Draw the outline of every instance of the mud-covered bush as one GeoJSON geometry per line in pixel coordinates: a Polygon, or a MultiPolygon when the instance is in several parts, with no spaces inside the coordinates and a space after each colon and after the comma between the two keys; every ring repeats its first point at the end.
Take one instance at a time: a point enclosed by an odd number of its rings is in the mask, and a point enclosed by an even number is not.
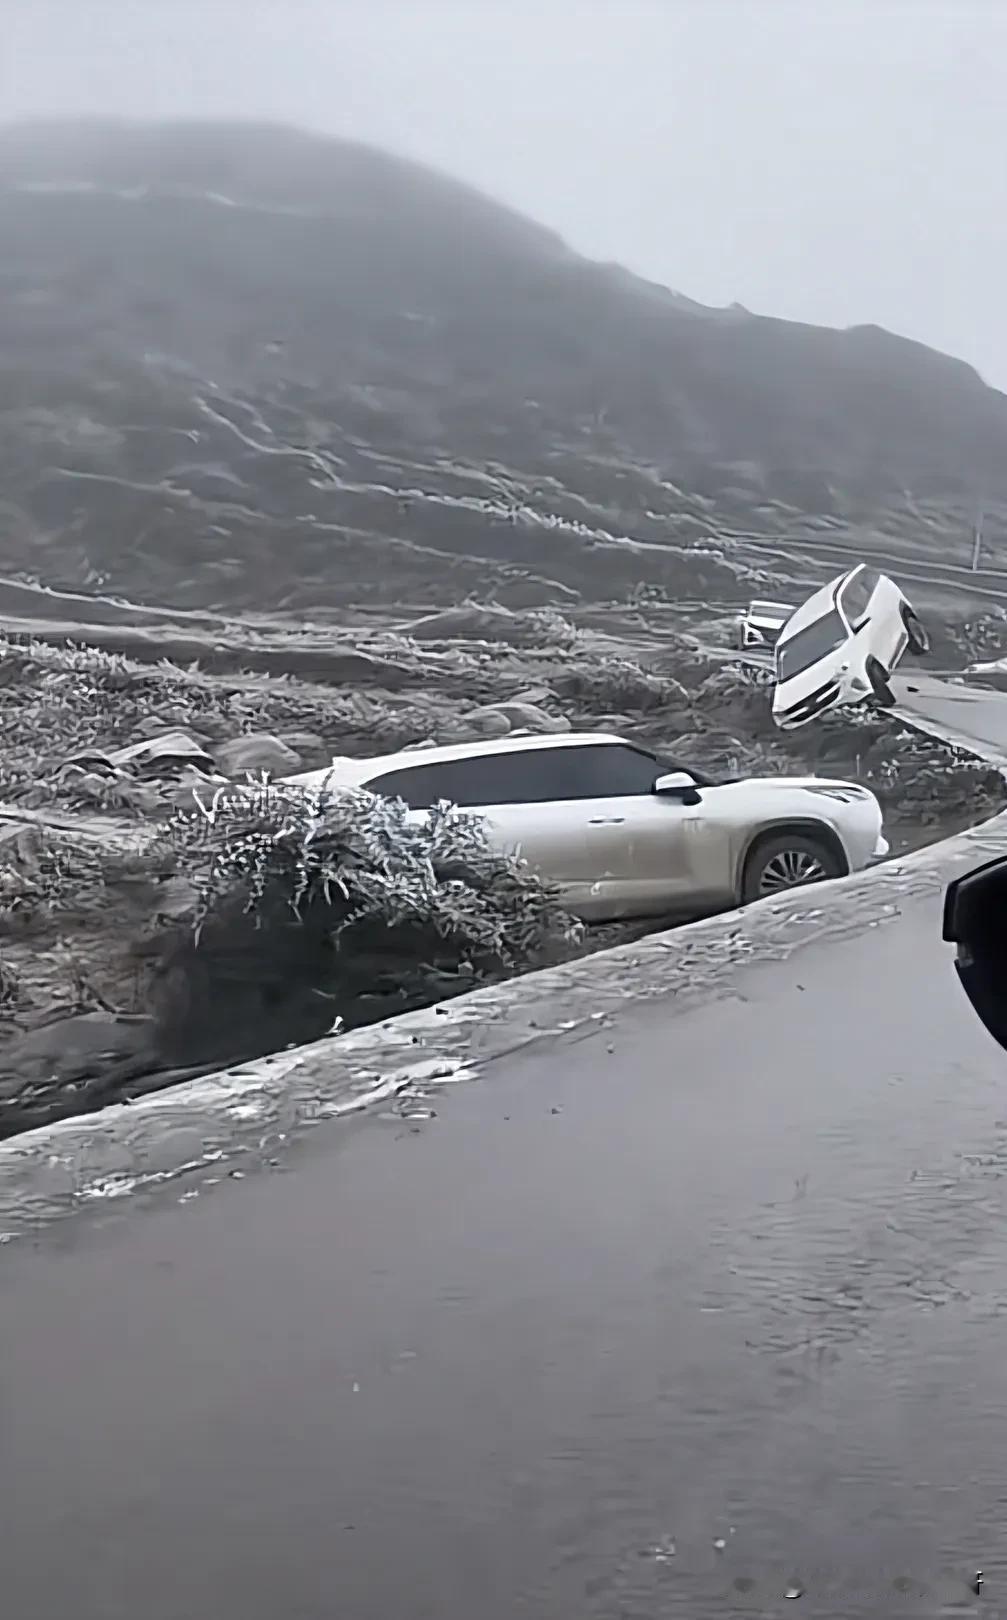
{"type": "Polygon", "coordinates": [[[9,823],[0,842],[0,936],[20,933],[28,926],[58,915],[63,908],[86,903],[103,884],[104,874],[100,852],[76,847],[58,834],[29,825],[18,827],[9,823]]]}
{"type": "Polygon", "coordinates": [[[73,807],[144,812],[150,808],[145,795],[83,780],[80,774],[63,770],[66,760],[90,750],[108,751],[160,731],[178,730],[213,741],[228,741],[266,726],[275,731],[366,731],[372,717],[357,694],[341,694],[294,679],[235,675],[221,678],[165,661],[142,664],[98,648],[0,637],[0,726],[3,736],[3,757],[0,761],[0,798],[34,808],[57,801],[73,807]]]}
{"type": "Polygon", "coordinates": [[[995,607],[988,612],[976,615],[967,620],[941,622],[936,616],[927,617],[927,628],[931,643],[931,650],[940,667],[950,668],[967,667],[975,663],[1002,659],[1007,651],[1007,609],[995,607]]]}
{"type": "Polygon", "coordinates": [[[551,685],[558,696],[576,704],[582,709],[596,712],[643,712],[665,707],[688,712],[690,699],[683,686],[673,678],[645,669],[631,660],[617,657],[608,657],[578,665],[568,665],[558,670],[551,678],[551,685]]]}
{"type": "Polygon", "coordinates": [[[696,710],[707,725],[723,724],[742,734],[749,740],[772,738],[776,734],[771,711],[771,695],[753,672],[738,664],[722,666],[707,676],[695,691],[696,710]]]}
{"type": "Polygon", "coordinates": [[[24,999],[24,992],[21,978],[15,966],[9,962],[0,959],[0,1019],[17,1011],[24,999]]]}
{"type": "Polygon", "coordinates": [[[404,805],[360,791],[335,793],[251,784],[176,813],[167,829],[178,867],[194,883],[194,915],[166,933],[153,991],[162,1051],[173,1062],[232,1060],[320,1037],[333,1028],[357,1026],[561,958],[577,943],[579,928],[560,910],[555,892],[519,861],[491,847],[478,820],[441,805],[420,825],[410,822],[404,805]]]}
{"type": "Polygon", "coordinates": [[[463,603],[417,620],[409,627],[411,639],[421,642],[435,640],[450,641],[457,640],[504,644],[525,649],[568,649],[578,641],[578,631],[557,609],[549,607],[532,608],[516,612],[494,602],[482,602],[471,598],[463,603]]]}

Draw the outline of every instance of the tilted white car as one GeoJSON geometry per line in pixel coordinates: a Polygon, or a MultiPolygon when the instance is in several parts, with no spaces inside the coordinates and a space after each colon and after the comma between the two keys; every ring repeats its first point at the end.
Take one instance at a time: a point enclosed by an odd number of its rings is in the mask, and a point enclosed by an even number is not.
{"type": "Polygon", "coordinates": [[[888,681],[906,650],[919,654],[930,650],[926,632],[906,597],[891,578],[861,564],[815,592],[786,622],[775,645],[776,684],[771,704],[777,726],[787,729],[804,725],[832,708],[872,701],[889,708],[896,700],[888,681]]]}
{"type": "Polygon", "coordinates": [[[887,854],[879,802],[869,790],[848,782],[811,778],[764,778],[715,783],[702,774],[610,734],[572,733],[560,735],[518,735],[499,740],[410,751],[365,760],[340,758],[329,769],[287,777],[288,783],[339,790],[355,786],[402,800],[418,816],[443,800],[483,817],[495,842],[514,851],[559,886],[566,909],[587,920],[663,914],[702,915],[862,868],[887,854]]]}

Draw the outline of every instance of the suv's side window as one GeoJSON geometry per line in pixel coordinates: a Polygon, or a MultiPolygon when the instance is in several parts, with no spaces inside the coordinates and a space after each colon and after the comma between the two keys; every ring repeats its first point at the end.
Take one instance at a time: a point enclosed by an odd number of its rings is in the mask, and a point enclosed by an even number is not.
{"type": "Polygon", "coordinates": [[[462,807],[471,808],[510,803],[539,802],[562,797],[562,767],[555,759],[558,750],[523,750],[472,756],[460,759],[404,768],[376,777],[366,784],[371,791],[404,800],[410,809],[426,809],[443,800],[462,807]]]}
{"type": "Polygon", "coordinates": [[[371,792],[390,798],[402,799],[411,811],[428,809],[441,800],[452,797],[442,774],[445,768],[437,765],[423,765],[418,763],[416,767],[406,767],[377,777],[363,784],[371,792]]]}
{"type": "Polygon", "coordinates": [[[426,809],[442,799],[467,808],[507,804],[536,803],[648,794],[664,769],[652,755],[629,746],[616,743],[514,750],[433,764],[421,763],[376,777],[365,785],[373,792],[403,799],[411,809],[426,809]]]}
{"type": "Polygon", "coordinates": [[[556,799],[582,799],[586,797],[577,785],[572,756],[584,752],[583,748],[517,748],[498,753],[477,753],[463,760],[446,760],[438,765],[427,765],[379,776],[367,785],[375,792],[404,799],[412,810],[427,810],[440,799],[449,799],[451,804],[476,810],[483,805],[512,805],[543,804],[556,799]]]}
{"type": "Polygon", "coordinates": [[[566,797],[575,798],[623,797],[651,794],[655,780],[665,771],[653,755],[628,745],[602,743],[566,751],[578,757],[570,772],[571,782],[576,785],[576,792],[570,791],[566,797]]]}
{"type": "Polygon", "coordinates": [[[543,749],[523,749],[460,759],[445,767],[452,788],[448,796],[459,806],[478,808],[484,806],[544,802],[563,797],[561,750],[543,749]]]}

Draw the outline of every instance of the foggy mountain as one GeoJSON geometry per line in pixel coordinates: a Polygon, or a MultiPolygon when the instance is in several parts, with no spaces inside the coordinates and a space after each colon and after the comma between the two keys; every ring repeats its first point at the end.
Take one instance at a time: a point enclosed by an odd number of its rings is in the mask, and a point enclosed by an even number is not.
{"type": "MultiPolygon", "coordinates": [[[[387,599],[449,600],[476,589],[512,603],[546,599],[560,587],[606,596],[641,577],[682,590],[714,590],[731,578],[729,565],[684,549],[724,526],[784,529],[797,513],[861,521],[903,515],[908,533],[920,501],[950,511],[1007,500],[1007,401],[965,364],[871,326],[837,332],[703,306],[618,268],[580,258],[552,233],[454,181],[374,149],[267,125],[24,124],[0,130],[0,570],[20,570],[55,585],[89,584],[184,605],[281,606],[387,599]]],[[[682,219],[681,231],[703,230],[703,219],[682,219]]]]}

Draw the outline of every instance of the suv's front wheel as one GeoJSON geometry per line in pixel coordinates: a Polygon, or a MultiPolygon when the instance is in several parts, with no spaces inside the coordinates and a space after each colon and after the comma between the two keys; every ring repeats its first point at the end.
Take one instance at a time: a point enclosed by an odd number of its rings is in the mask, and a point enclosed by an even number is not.
{"type": "Polygon", "coordinates": [[[890,708],[896,704],[896,696],[890,685],[889,673],[877,658],[872,655],[867,658],[865,668],[875,702],[879,707],[890,708]]]}
{"type": "Polygon", "coordinates": [[[758,841],[747,856],[744,869],[741,898],[743,904],[802,886],[842,875],[844,868],[835,851],[826,840],[811,833],[796,831],[772,835],[758,841]]]}

